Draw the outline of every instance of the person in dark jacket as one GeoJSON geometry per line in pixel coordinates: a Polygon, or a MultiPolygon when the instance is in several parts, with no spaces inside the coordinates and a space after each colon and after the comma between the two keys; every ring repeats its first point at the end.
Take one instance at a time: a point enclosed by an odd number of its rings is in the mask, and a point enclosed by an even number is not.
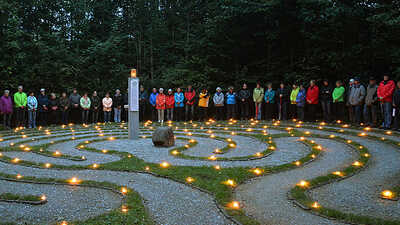
{"type": "Polygon", "coordinates": [[[400,131],[400,81],[397,82],[397,87],[393,95],[393,99],[392,103],[393,107],[395,110],[394,125],[394,129],[398,131],[400,131]]]}
{"type": "MultiPolygon", "coordinates": [[[[129,118],[129,89],[127,89],[125,94],[123,94],[123,105],[122,109],[123,113],[122,120],[127,122],[129,118]]],[[[139,100],[140,102],[140,97],[139,100]]]]}
{"type": "Polygon", "coordinates": [[[63,92],[59,100],[59,103],[61,115],[61,123],[65,125],[68,124],[69,109],[70,105],[69,98],[68,98],[66,93],[64,92],[63,92]]]}
{"type": "Polygon", "coordinates": [[[287,120],[287,109],[289,101],[290,95],[290,90],[287,88],[286,88],[284,83],[281,83],[276,93],[276,99],[278,107],[278,120],[287,120]]]}
{"type": "Polygon", "coordinates": [[[149,97],[147,91],[145,90],[143,85],[140,86],[139,99],[139,115],[140,121],[144,121],[146,118],[146,112],[148,99],[149,97]]]}
{"type": "Polygon", "coordinates": [[[331,121],[332,107],[332,94],[333,90],[331,86],[330,87],[329,82],[326,78],[323,82],[323,84],[320,90],[320,99],[322,110],[323,117],[324,121],[329,122],[331,121]]]}
{"type": "Polygon", "coordinates": [[[94,91],[91,98],[91,105],[92,119],[92,123],[97,123],[99,119],[99,114],[101,107],[101,100],[97,93],[97,91],[94,91]]]}
{"type": "Polygon", "coordinates": [[[377,90],[378,86],[376,82],[375,78],[371,77],[369,80],[369,84],[367,88],[367,90],[363,112],[364,116],[364,123],[368,126],[374,127],[377,126],[377,119],[378,101],[377,90]]]}
{"type": "Polygon", "coordinates": [[[117,89],[115,94],[113,98],[114,116],[114,122],[119,123],[121,122],[121,112],[123,104],[123,99],[119,89],[117,89]]]}
{"type": "Polygon", "coordinates": [[[247,85],[248,84],[244,83],[242,88],[238,93],[238,98],[240,102],[241,116],[241,120],[247,120],[249,117],[249,113],[250,103],[249,101],[251,96],[250,92],[247,87],[247,85]]]}
{"type": "Polygon", "coordinates": [[[81,118],[80,101],[81,96],[78,93],[76,87],[75,89],[74,87],[73,92],[69,97],[69,101],[71,105],[70,106],[70,115],[74,123],[79,123],[81,122],[81,118]]]}
{"type": "Polygon", "coordinates": [[[51,124],[57,124],[58,122],[59,102],[55,94],[56,93],[51,93],[48,106],[49,110],[49,117],[48,122],[51,124]]]}
{"type": "Polygon", "coordinates": [[[46,126],[48,123],[49,102],[48,96],[45,93],[45,89],[42,88],[38,97],[37,96],[38,104],[38,125],[42,126],[46,126]]]}

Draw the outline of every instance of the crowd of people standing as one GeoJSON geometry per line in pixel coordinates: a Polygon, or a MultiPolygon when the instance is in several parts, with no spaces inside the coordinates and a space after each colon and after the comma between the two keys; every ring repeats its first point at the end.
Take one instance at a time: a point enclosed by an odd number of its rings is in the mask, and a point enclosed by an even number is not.
{"type": "MultiPolygon", "coordinates": [[[[217,87],[215,93],[211,94],[207,88],[201,88],[198,94],[190,84],[184,91],[180,88],[164,90],[163,88],[153,88],[149,95],[143,86],[140,87],[139,100],[140,117],[141,121],[149,119],[162,123],[166,121],[187,121],[194,120],[205,121],[212,117],[217,120],[236,119],[246,120],[252,118],[259,120],[281,120],[296,119],[302,121],[315,121],[319,119],[326,122],[345,121],[357,125],[364,125],[372,127],[380,127],[384,129],[399,129],[400,107],[400,81],[396,83],[386,75],[378,85],[375,78],[371,77],[366,88],[357,77],[349,80],[348,86],[337,80],[333,87],[328,79],[323,80],[318,87],[316,80],[311,80],[308,85],[294,83],[290,86],[282,82],[278,88],[274,89],[272,83],[267,83],[265,87],[259,82],[251,92],[247,84],[243,84],[241,89],[237,91],[231,85],[224,94],[222,87],[217,87]]],[[[5,90],[3,95],[0,99],[0,111],[3,118],[3,126],[9,128],[13,126],[11,122],[13,117],[17,127],[24,126],[31,128],[53,124],[81,123],[114,122],[119,123],[127,119],[127,111],[128,97],[127,93],[122,95],[120,90],[116,90],[114,96],[107,92],[102,99],[95,90],[91,95],[85,93],[81,96],[75,88],[69,96],[64,92],[58,97],[54,92],[47,96],[45,89],[41,89],[39,95],[35,96],[34,92],[25,93],[20,85],[12,97],[9,90],[5,90]]]]}

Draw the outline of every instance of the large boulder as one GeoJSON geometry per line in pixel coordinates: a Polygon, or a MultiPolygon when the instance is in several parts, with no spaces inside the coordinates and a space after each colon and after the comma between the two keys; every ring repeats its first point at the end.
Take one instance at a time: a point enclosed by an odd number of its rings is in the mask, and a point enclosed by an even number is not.
{"type": "Polygon", "coordinates": [[[174,146],[175,142],[175,140],[172,128],[170,127],[159,127],[153,132],[152,139],[154,146],[161,147],[169,147],[174,146]]]}

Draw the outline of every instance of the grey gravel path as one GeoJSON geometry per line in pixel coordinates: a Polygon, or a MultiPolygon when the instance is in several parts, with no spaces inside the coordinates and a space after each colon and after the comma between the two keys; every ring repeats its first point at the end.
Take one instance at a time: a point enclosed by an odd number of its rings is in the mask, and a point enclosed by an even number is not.
{"type": "MultiPolygon", "coordinates": [[[[389,219],[400,219],[400,201],[388,201],[380,199],[379,196],[381,191],[387,189],[400,185],[400,149],[377,141],[373,141],[369,139],[357,137],[350,137],[343,135],[336,135],[349,138],[367,147],[371,154],[369,166],[358,174],[342,181],[323,186],[313,191],[312,196],[326,206],[344,211],[351,212],[362,215],[372,216],[389,219]],[[336,193],[333,197],[331,193],[336,193]]],[[[312,133],[329,134],[332,132],[316,131],[312,133]]]]}
{"type": "Polygon", "coordinates": [[[10,193],[22,195],[31,195],[40,196],[45,195],[48,201],[45,205],[33,205],[13,203],[0,202],[0,216],[1,222],[14,222],[20,224],[28,223],[31,224],[46,224],[59,222],[65,220],[83,220],[103,214],[121,206],[121,197],[114,193],[103,189],[80,187],[76,187],[57,185],[43,185],[19,183],[0,180],[0,193],[10,193]]]}
{"type": "Polygon", "coordinates": [[[246,184],[240,185],[236,190],[235,194],[237,199],[243,203],[245,212],[254,217],[263,224],[280,225],[287,224],[310,225],[316,225],[341,224],[341,223],[323,218],[309,213],[294,205],[291,201],[287,199],[287,194],[289,190],[301,180],[307,180],[328,173],[344,166],[352,162],[357,156],[353,149],[344,144],[330,140],[322,139],[314,139],[324,147],[324,151],[319,159],[303,167],[296,169],[270,175],[256,179],[246,184]]]}
{"type": "MultiPolygon", "coordinates": [[[[87,145],[98,149],[104,148],[129,152],[147,162],[158,163],[165,161],[178,166],[208,166],[219,165],[223,167],[244,167],[267,166],[279,165],[296,160],[306,155],[309,151],[308,147],[297,141],[297,138],[287,137],[289,138],[280,138],[276,139],[277,143],[277,149],[270,156],[260,159],[248,161],[218,161],[220,162],[204,160],[203,161],[197,160],[192,160],[175,157],[168,152],[173,148],[158,148],[153,146],[149,138],[137,140],[134,145],[128,140],[123,140],[99,142],[98,141],[87,145]]],[[[206,139],[204,143],[199,137],[199,141],[198,145],[193,147],[194,151],[202,151],[205,149],[213,149],[221,146],[221,141],[206,139]]],[[[243,148],[247,147],[245,142],[238,140],[238,144],[243,148]]],[[[242,150],[239,149],[233,150],[231,155],[242,150]]],[[[259,151],[265,150],[265,146],[261,146],[259,151]]],[[[247,144],[251,147],[254,147],[250,144],[247,144]]]]}
{"type": "MultiPolygon", "coordinates": [[[[82,171],[63,171],[39,169],[7,164],[0,162],[0,172],[28,175],[39,177],[48,177],[64,179],[68,179],[75,176],[83,180],[105,181],[129,187],[138,192],[143,198],[147,200],[147,206],[158,224],[172,224],[176,225],[180,224],[184,225],[189,224],[231,224],[218,210],[213,200],[213,197],[207,194],[191,188],[189,186],[172,181],[168,179],[160,178],[145,174],[107,171],[86,170],[82,171]]],[[[65,215],[66,218],[72,215],[65,215]]]]}

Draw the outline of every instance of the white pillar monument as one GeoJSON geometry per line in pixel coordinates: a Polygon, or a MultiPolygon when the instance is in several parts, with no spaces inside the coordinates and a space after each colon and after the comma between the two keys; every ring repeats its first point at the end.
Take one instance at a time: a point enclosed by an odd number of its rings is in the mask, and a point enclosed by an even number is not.
{"type": "Polygon", "coordinates": [[[137,140],[139,137],[139,78],[137,78],[136,69],[131,69],[131,75],[129,79],[128,80],[128,118],[128,135],[130,140],[137,140]]]}

